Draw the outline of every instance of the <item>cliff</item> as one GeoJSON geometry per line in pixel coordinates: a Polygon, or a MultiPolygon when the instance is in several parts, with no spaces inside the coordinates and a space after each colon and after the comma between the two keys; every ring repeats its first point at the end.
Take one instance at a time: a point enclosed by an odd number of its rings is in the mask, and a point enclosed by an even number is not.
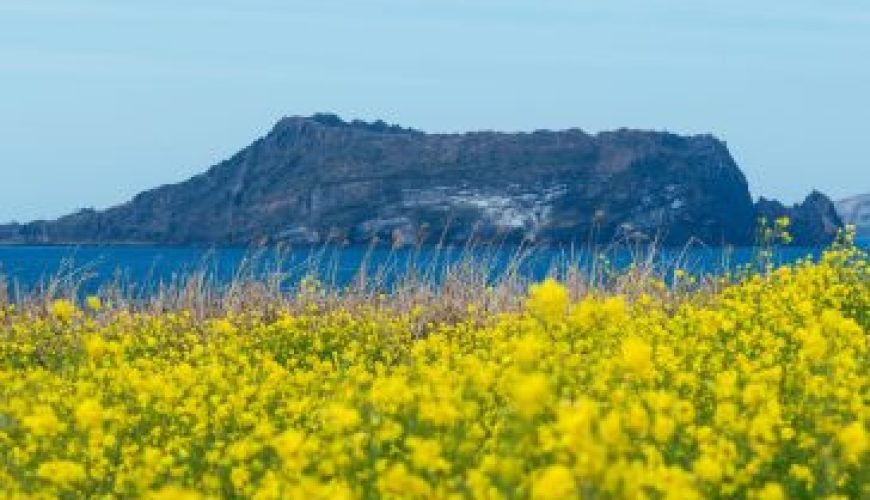
{"type": "Polygon", "coordinates": [[[802,203],[787,207],[775,200],[769,200],[762,197],[756,204],[756,212],[758,217],[762,217],[771,222],[781,217],[789,217],[791,224],[789,231],[796,245],[810,245],[822,243],[829,243],[843,225],[834,204],[828,197],[817,191],[813,191],[802,203]]]}
{"type": "MultiPolygon", "coordinates": [[[[723,143],[710,135],[688,136],[625,129],[591,135],[577,129],[523,133],[478,132],[461,134],[430,134],[377,122],[346,122],[333,115],[282,118],[269,133],[231,157],[187,181],[146,191],[124,204],[103,211],[85,210],[55,220],[0,227],[0,241],[8,243],[123,243],[243,245],[252,242],[368,242],[465,241],[470,237],[514,241],[526,239],[543,242],[610,242],[616,239],[654,240],[677,246],[693,239],[710,244],[751,244],[757,215],[745,179],[723,143]]],[[[825,219],[823,231],[809,230],[805,243],[825,242],[835,221],[825,219]]]]}

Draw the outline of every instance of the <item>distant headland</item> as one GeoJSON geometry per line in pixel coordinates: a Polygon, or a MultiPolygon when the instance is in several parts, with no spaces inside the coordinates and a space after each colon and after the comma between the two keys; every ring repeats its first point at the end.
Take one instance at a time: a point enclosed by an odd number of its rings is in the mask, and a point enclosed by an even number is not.
{"type": "Polygon", "coordinates": [[[127,203],[101,211],[88,209],[50,221],[0,225],[0,244],[110,244],[243,245],[254,243],[370,243],[373,239],[387,243],[465,242],[469,239],[553,243],[583,243],[628,240],[680,245],[693,240],[709,244],[752,245],[759,217],[791,217],[795,245],[827,244],[843,225],[834,205],[825,195],[814,191],[800,204],[790,207],[762,198],[754,204],[745,178],[723,142],[710,135],[682,136],[670,133],[623,129],[591,135],[578,129],[508,133],[488,131],[459,134],[431,134],[382,122],[346,121],[332,114],[282,118],[268,133],[228,159],[186,181],[142,192],[127,203]]]}

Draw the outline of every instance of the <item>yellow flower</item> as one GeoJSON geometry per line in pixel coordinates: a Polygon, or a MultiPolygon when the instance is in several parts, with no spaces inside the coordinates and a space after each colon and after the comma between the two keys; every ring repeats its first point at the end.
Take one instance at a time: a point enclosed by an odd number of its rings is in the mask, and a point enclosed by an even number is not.
{"type": "Polygon", "coordinates": [[[614,323],[618,323],[624,320],[626,316],[626,303],[623,296],[613,296],[605,298],[601,306],[603,316],[606,320],[614,323]]]}
{"type": "Polygon", "coordinates": [[[512,399],[518,413],[525,418],[531,418],[543,412],[550,401],[552,396],[551,388],[549,379],[544,375],[540,373],[532,373],[520,377],[516,382],[512,388],[512,399]]]}
{"type": "Polygon", "coordinates": [[[72,461],[64,460],[57,460],[45,462],[39,465],[37,469],[37,476],[47,481],[62,487],[69,487],[86,479],[86,475],[85,468],[80,464],[72,461]]]}
{"type": "Polygon", "coordinates": [[[626,416],[626,427],[638,435],[642,436],[646,434],[649,427],[649,418],[646,410],[641,404],[634,404],[629,409],[626,416]]]}
{"type": "Polygon", "coordinates": [[[868,447],[870,447],[870,439],[868,439],[868,434],[864,426],[861,422],[856,421],[841,429],[837,435],[837,440],[840,446],[844,458],[847,462],[855,464],[859,463],[864,453],[868,451],[868,447]]]}
{"type": "Polygon", "coordinates": [[[715,379],[715,385],[714,389],[717,397],[721,399],[732,397],[737,394],[737,384],[738,376],[736,371],[732,370],[727,370],[718,374],[715,379]]]}
{"type": "Polygon", "coordinates": [[[220,336],[229,336],[234,335],[237,331],[236,327],[227,319],[219,319],[211,322],[210,328],[212,333],[216,334],[220,336]]]}
{"type": "Polygon", "coordinates": [[[74,315],[76,311],[76,307],[70,300],[64,299],[59,299],[52,302],[49,309],[50,314],[59,321],[64,322],[68,322],[74,315]]]}
{"type": "Polygon", "coordinates": [[[93,429],[101,426],[104,418],[104,414],[103,409],[99,402],[95,399],[91,398],[85,400],[76,407],[75,412],[76,423],[82,428],[87,429],[93,429]]]}
{"type": "Polygon", "coordinates": [[[449,464],[442,456],[441,446],[439,442],[431,439],[424,439],[412,437],[407,439],[407,444],[411,452],[411,459],[415,467],[421,470],[432,472],[440,472],[449,470],[449,464]]]}
{"type": "Polygon", "coordinates": [[[714,483],[720,481],[724,472],[718,461],[708,456],[701,456],[693,463],[693,469],[696,475],[705,481],[714,483]]]}
{"type": "Polygon", "coordinates": [[[86,304],[92,311],[97,312],[102,309],[102,303],[100,297],[91,295],[86,298],[86,304]]]}
{"type": "Polygon", "coordinates": [[[53,410],[47,406],[40,406],[35,408],[35,412],[21,420],[23,424],[33,435],[40,436],[52,436],[62,431],[64,426],[57,417],[53,410]]]}
{"type": "Polygon", "coordinates": [[[783,500],[786,498],[785,493],[781,485],[775,482],[769,482],[764,485],[762,489],[757,492],[756,498],[759,500],[783,500]]]}
{"type": "Polygon", "coordinates": [[[695,409],[691,402],[687,401],[680,401],[676,403],[675,410],[675,417],[678,422],[683,424],[687,424],[691,422],[695,419],[695,409]]]}
{"type": "Polygon", "coordinates": [[[414,395],[405,378],[400,376],[394,375],[394,376],[379,378],[373,382],[370,392],[370,399],[373,405],[380,411],[388,414],[392,414],[398,411],[401,406],[407,404],[413,399],[414,395]]]}
{"type": "Polygon", "coordinates": [[[385,421],[375,433],[375,439],[381,443],[398,440],[402,436],[403,430],[402,425],[394,421],[385,421]]]}
{"type": "Polygon", "coordinates": [[[553,465],[545,469],[536,473],[531,489],[531,498],[538,500],[561,499],[574,498],[576,495],[576,484],[574,476],[571,470],[562,465],[553,465]]]}
{"type": "Polygon", "coordinates": [[[378,489],[382,495],[392,498],[428,498],[432,495],[431,487],[424,479],[409,472],[404,464],[394,464],[377,478],[377,483],[378,489]]]}
{"type": "Polygon", "coordinates": [[[418,410],[420,418],[424,421],[440,427],[447,427],[451,426],[459,419],[460,415],[459,410],[451,403],[447,401],[429,400],[431,401],[421,401],[418,410]]]}
{"type": "Polygon", "coordinates": [[[231,470],[230,477],[233,486],[236,491],[243,491],[249,483],[250,479],[250,472],[243,467],[236,467],[231,470]]]}
{"type": "Polygon", "coordinates": [[[535,335],[527,335],[516,340],[514,346],[514,356],[518,365],[525,367],[530,367],[540,360],[540,356],[546,349],[546,344],[535,335]]]}
{"type": "Polygon", "coordinates": [[[725,402],[721,402],[716,405],[716,409],[714,417],[714,421],[717,426],[727,429],[735,425],[739,419],[739,410],[736,404],[727,401],[725,402]]]}
{"type": "Polygon", "coordinates": [[[108,350],[108,346],[106,341],[98,334],[92,334],[85,337],[83,341],[83,346],[88,357],[93,360],[99,360],[108,350]]]}
{"type": "Polygon", "coordinates": [[[799,337],[802,344],[801,349],[801,353],[808,360],[812,362],[818,362],[826,355],[828,347],[827,341],[822,335],[819,327],[814,327],[802,332],[799,337]]]}
{"type": "Polygon", "coordinates": [[[664,444],[666,442],[673,436],[676,425],[673,419],[664,415],[657,415],[655,418],[652,431],[653,438],[660,444],[664,444]]]}
{"type": "Polygon", "coordinates": [[[608,445],[613,446],[621,443],[623,439],[623,432],[620,415],[617,411],[611,410],[604,418],[599,421],[598,430],[600,436],[603,442],[608,445]]]}
{"type": "Polygon", "coordinates": [[[360,422],[359,412],[355,409],[338,403],[334,403],[326,407],[323,412],[324,416],[324,428],[329,431],[336,433],[340,433],[355,428],[360,422]]]}
{"type": "Polygon", "coordinates": [[[808,467],[804,465],[796,464],[792,464],[789,470],[789,474],[794,478],[806,484],[807,487],[812,487],[814,483],[814,476],[812,470],[808,467]]]}
{"type": "Polygon", "coordinates": [[[304,434],[294,429],[288,429],[273,440],[273,446],[281,459],[286,469],[293,471],[298,471],[304,468],[307,463],[307,457],[305,451],[305,445],[306,439],[304,434]]]}
{"type": "Polygon", "coordinates": [[[581,300],[572,308],[568,319],[571,326],[583,329],[589,329],[596,325],[598,314],[598,302],[591,295],[585,297],[581,300]]]}
{"type": "Polygon", "coordinates": [[[650,345],[642,339],[635,337],[630,337],[622,342],[622,363],[624,368],[630,372],[644,378],[649,377],[653,375],[654,367],[652,359],[652,349],[650,345]]]}
{"type": "Polygon", "coordinates": [[[533,315],[544,321],[554,321],[558,320],[564,316],[569,302],[568,291],[565,287],[553,278],[547,278],[543,282],[531,285],[529,289],[529,294],[526,304],[528,311],[533,315]]]}

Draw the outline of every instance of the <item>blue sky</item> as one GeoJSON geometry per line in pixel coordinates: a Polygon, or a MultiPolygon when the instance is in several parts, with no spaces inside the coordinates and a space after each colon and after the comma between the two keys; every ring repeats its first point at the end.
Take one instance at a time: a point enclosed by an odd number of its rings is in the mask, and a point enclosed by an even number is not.
{"type": "Polygon", "coordinates": [[[579,127],[590,132],[622,127],[714,134],[726,141],[749,180],[753,195],[775,196],[794,203],[815,187],[837,198],[870,190],[870,2],[863,0],[600,1],[538,0],[0,0],[0,221],[53,217],[86,206],[106,207],[124,201],[142,189],[186,178],[225,158],[268,130],[280,116],[333,110],[346,118],[381,119],[429,131],[508,130],[579,127]]]}

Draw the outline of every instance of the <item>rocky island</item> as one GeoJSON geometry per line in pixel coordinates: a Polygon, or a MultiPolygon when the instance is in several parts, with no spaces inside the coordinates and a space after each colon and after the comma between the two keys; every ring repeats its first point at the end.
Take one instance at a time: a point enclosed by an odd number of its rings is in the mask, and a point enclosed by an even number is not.
{"type": "Polygon", "coordinates": [[[654,241],[670,246],[695,241],[711,244],[753,244],[758,216],[791,216],[796,245],[827,244],[842,225],[832,202],[820,193],[812,193],[803,204],[790,207],[765,199],[753,204],[746,180],[723,142],[710,135],[684,136],[667,133],[623,129],[591,135],[577,129],[523,133],[475,132],[460,134],[431,134],[380,122],[345,121],[332,114],[282,118],[269,133],[226,160],[189,180],[145,191],[124,204],[101,211],[88,209],[54,220],[0,226],[0,244],[112,244],[243,245],[254,243],[368,243],[374,240],[392,244],[430,242],[462,243],[469,239],[550,243],[634,241],[654,241]]]}

